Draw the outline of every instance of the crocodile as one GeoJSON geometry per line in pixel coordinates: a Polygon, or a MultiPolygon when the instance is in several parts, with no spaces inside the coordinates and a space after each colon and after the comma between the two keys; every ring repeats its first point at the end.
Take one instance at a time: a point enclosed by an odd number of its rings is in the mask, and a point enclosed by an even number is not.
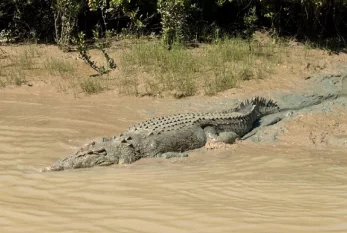
{"type": "Polygon", "coordinates": [[[252,130],[254,123],[262,117],[269,114],[279,112],[279,108],[276,102],[260,97],[256,97],[243,101],[235,107],[223,111],[200,113],[184,113],[173,115],[153,118],[132,126],[126,131],[118,136],[110,138],[100,138],[89,143],[82,147],[75,153],[63,159],[58,160],[52,165],[41,170],[44,171],[55,171],[78,168],[83,168],[97,166],[105,166],[115,164],[122,164],[131,163],[141,158],[148,157],[160,157],[164,158],[181,157],[188,157],[187,151],[203,147],[208,140],[226,143],[232,143],[237,139],[242,137],[252,130]]]}

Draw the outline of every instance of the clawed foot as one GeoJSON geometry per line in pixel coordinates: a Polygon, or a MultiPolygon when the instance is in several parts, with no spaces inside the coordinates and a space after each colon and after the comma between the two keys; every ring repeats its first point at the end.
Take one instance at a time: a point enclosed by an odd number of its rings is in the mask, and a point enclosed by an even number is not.
{"type": "Polygon", "coordinates": [[[205,148],[208,149],[215,149],[222,148],[226,149],[227,148],[231,148],[232,146],[232,144],[225,143],[217,140],[215,139],[208,139],[205,145],[205,148]]]}

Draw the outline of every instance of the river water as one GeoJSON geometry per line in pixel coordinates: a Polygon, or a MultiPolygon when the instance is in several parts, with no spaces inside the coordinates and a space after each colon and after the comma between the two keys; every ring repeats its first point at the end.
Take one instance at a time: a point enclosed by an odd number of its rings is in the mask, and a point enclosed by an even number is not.
{"type": "Polygon", "coordinates": [[[99,167],[69,171],[40,173],[40,169],[71,153],[83,144],[98,136],[110,136],[115,135],[126,129],[129,125],[153,116],[178,112],[184,107],[188,106],[187,102],[180,103],[174,100],[123,98],[116,98],[106,95],[76,99],[62,95],[44,95],[30,91],[3,91],[0,96],[0,232],[142,232],[190,232],[208,233],[231,232],[275,233],[290,232],[347,232],[347,162],[345,150],[286,146],[275,144],[263,144],[241,143],[226,149],[211,150],[201,149],[193,152],[188,159],[144,159],[130,165],[122,166],[99,167]]]}

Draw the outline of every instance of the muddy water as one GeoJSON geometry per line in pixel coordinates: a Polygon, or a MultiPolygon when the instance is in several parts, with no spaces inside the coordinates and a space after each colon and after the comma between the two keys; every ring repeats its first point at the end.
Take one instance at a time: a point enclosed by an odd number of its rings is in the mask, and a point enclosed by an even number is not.
{"type": "MultiPolygon", "coordinates": [[[[182,160],[145,159],[134,164],[122,167],[116,166],[62,172],[38,173],[39,169],[72,152],[79,146],[96,136],[102,135],[109,136],[119,133],[132,123],[155,115],[177,112],[183,107],[174,101],[143,99],[119,99],[106,96],[78,99],[61,96],[44,96],[33,93],[17,93],[9,91],[0,94],[0,232],[162,232],[267,232],[347,232],[347,152],[329,149],[321,150],[270,145],[253,145],[241,144],[227,150],[222,149],[211,151],[200,150],[191,154],[189,158],[182,160]]],[[[195,107],[189,102],[183,102],[184,107],[195,107]]]]}

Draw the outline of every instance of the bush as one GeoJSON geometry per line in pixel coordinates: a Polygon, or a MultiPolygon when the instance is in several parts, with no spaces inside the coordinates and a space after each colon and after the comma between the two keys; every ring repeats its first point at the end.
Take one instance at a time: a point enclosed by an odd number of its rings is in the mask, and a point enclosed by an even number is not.
{"type": "Polygon", "coordinates": [[[135,33],[137,35],[162,32],[163,40],[170,46],[175,42],[182,42],[194,39],[203,40],[210,39],[216,31],[235,36],[251,37],[253,31],[260,28],[270,28],[274,34],[281,36],[293,36],[305,40],[336,42],[343,44],[347,35],[347,0],[328,1],[324,0],[285,0],[281,1],[275,0],[252,1],[246,0],[152,0],[60,0],[25,0],[21,1],[3,0],[0,4],[0,13],[2,17],[0,27],[4,29],[0,35],[19,39],[36,38],[43,40],[51,40],[55,38],[58,43],[68,44],[72,35],[83,29],[90,39],[92,35],[92,31],[96,24],[101,24],[104,31],[113,29],[117,32],[135,33]]]}

